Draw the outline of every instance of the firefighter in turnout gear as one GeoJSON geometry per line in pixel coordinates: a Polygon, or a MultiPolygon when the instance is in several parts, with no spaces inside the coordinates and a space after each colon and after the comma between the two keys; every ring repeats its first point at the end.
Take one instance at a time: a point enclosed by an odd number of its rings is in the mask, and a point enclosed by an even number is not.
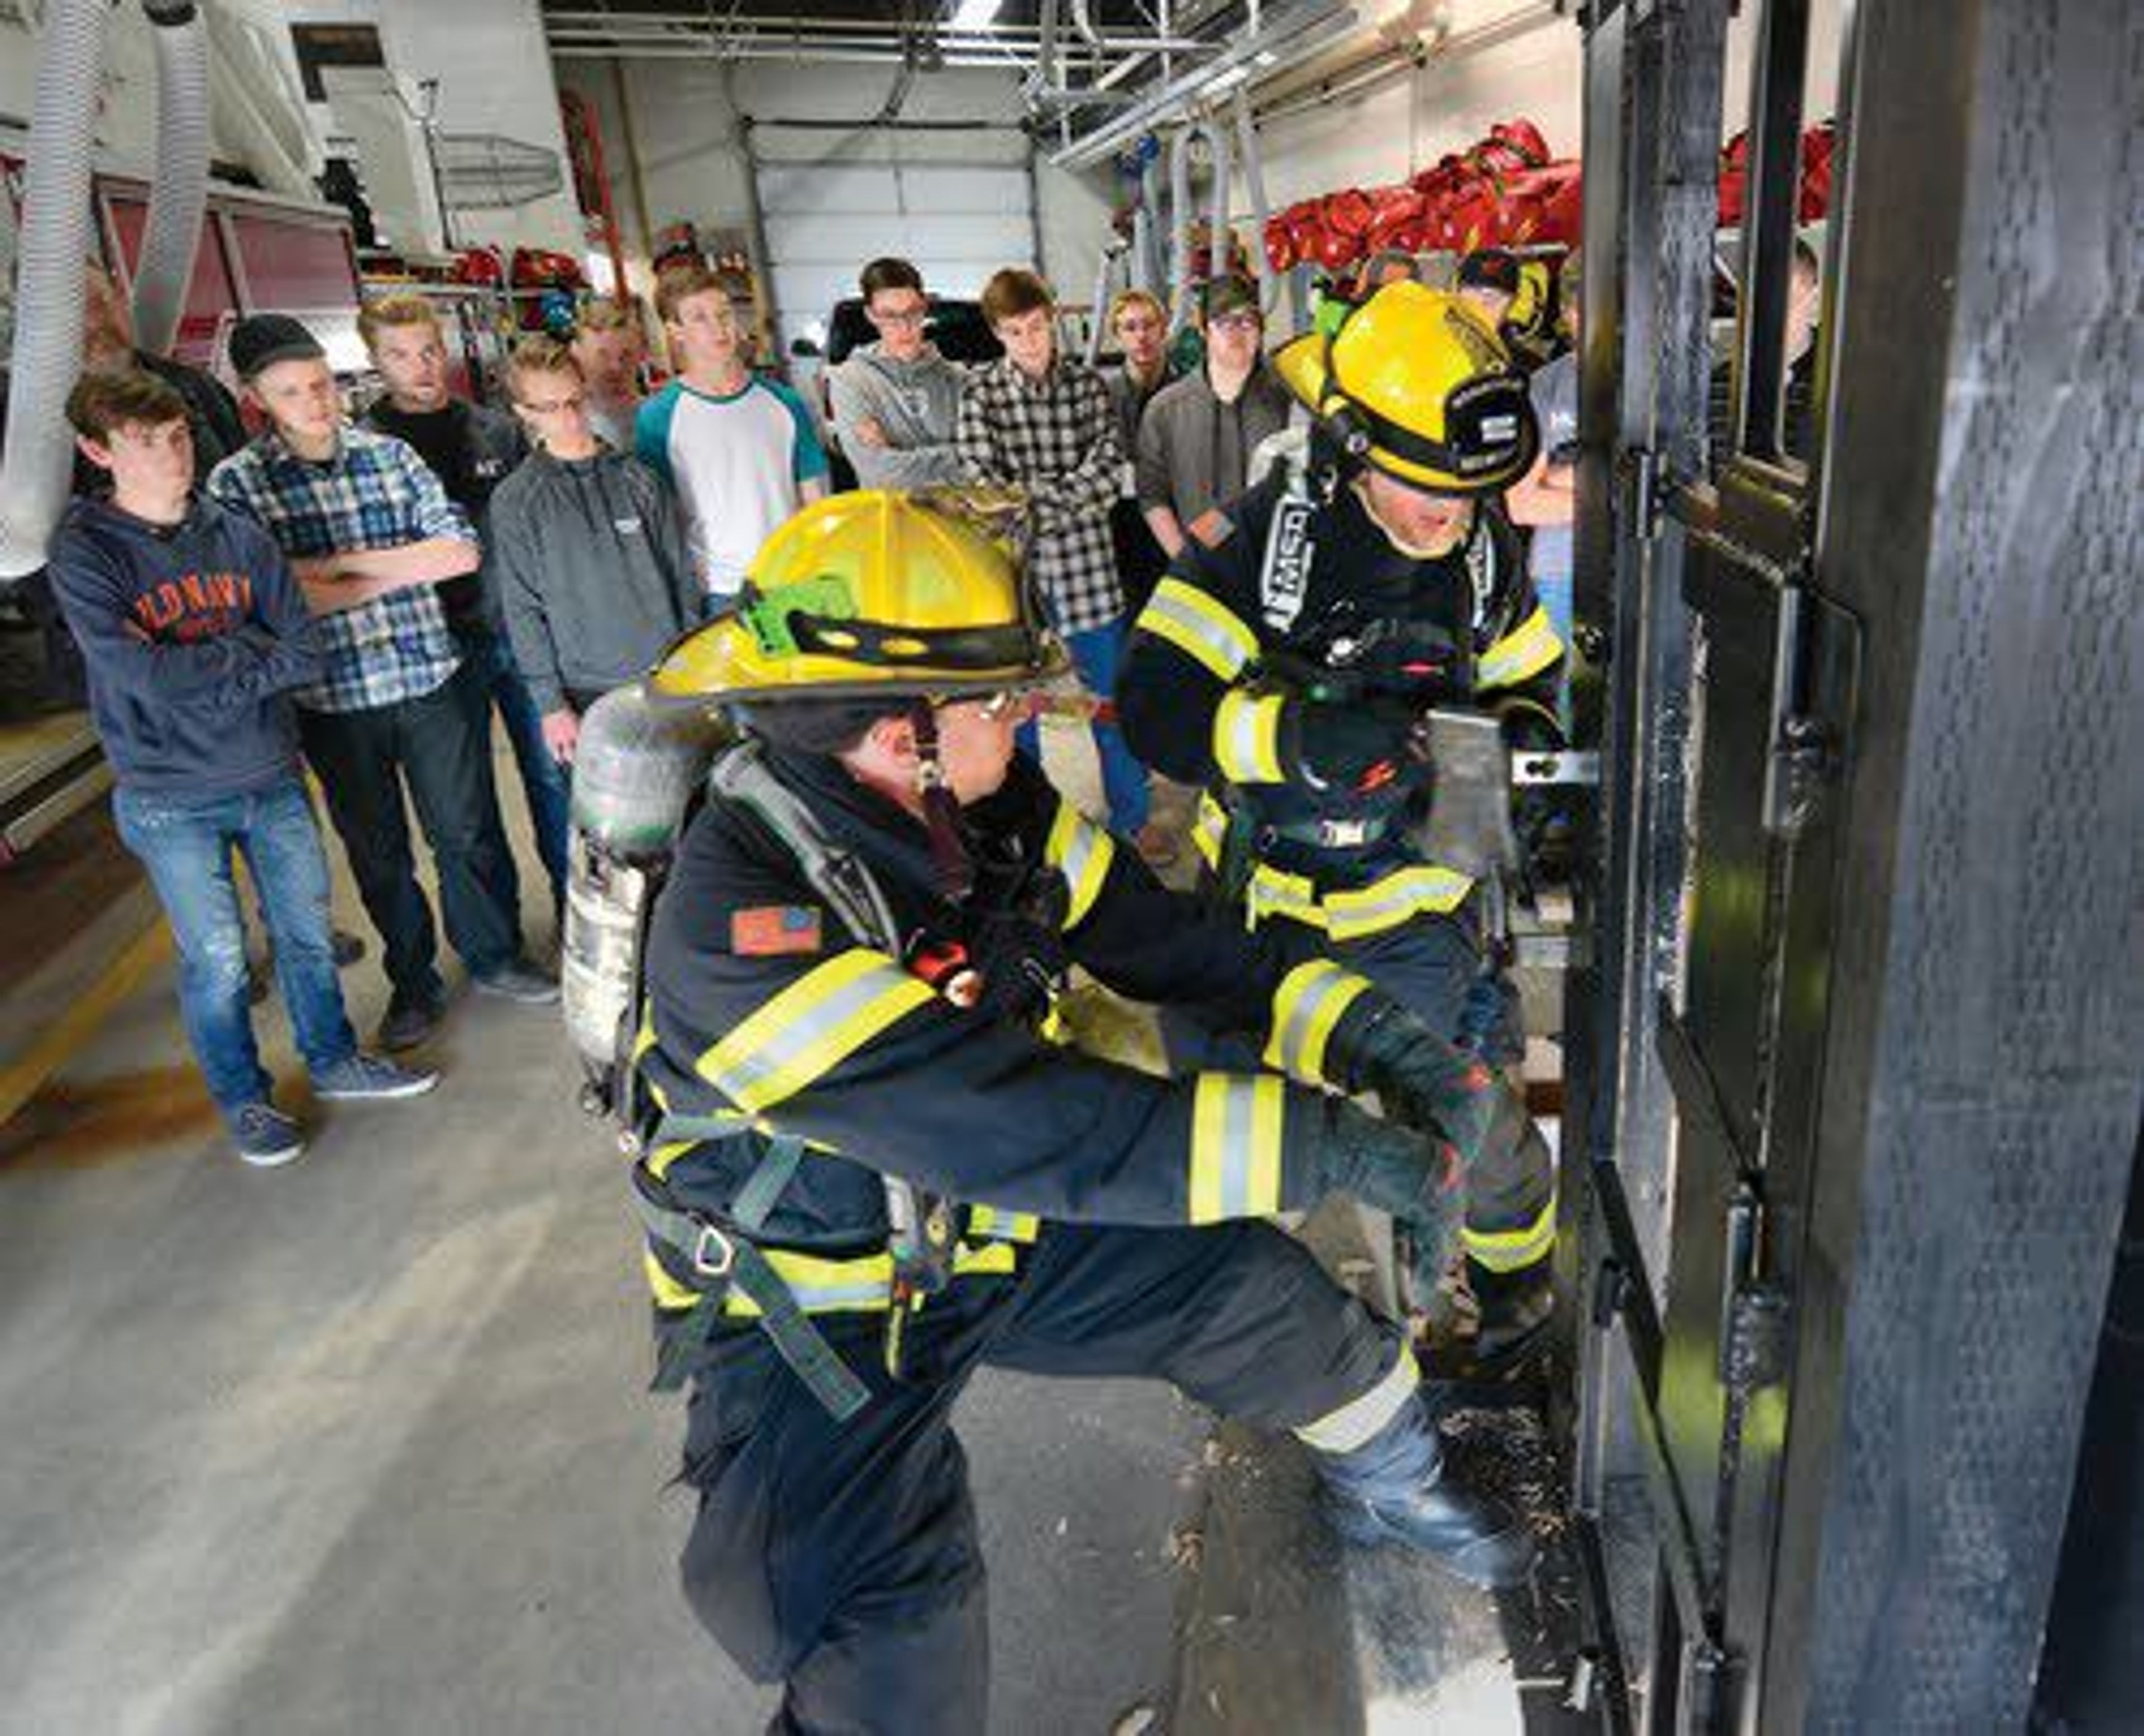
{"type": "MultiPolygon", "coordinates": [[[[1222,897],[1294,963],[1325,957],[1374,981],[1437,1029],[1505,1067],[1521,1054],[1514,997],[1486,950],[1471,876],[1426,855],[1417,836],[1436,791],[1424,722],[1432,707],[1493,708],[1531,748],[1553,722],[1555,671],[1564,648],[1531,588],[1521,552],[1495,497],[1528,469],[1537,440],[1524,379],[1478,315],[1456,297],[1406,281],[1388,286],[1279,352],[1277,368],[1312,416],[1308,446],[1225,509],[1219,528],[1182,553],[1136,622],[1117,697],[1124,730],[1141,756],[1170,778],[1204,787],[1194,837],[1222,897]]],[[[1551,1155],[1521,1109],[1506,1103],[1496,1137],[1471,1170],[1462,1245],[1480,1318],[1476,1365],[1509,1367],[1538,1342],[1551,1311],[1551,1260],[1556,1206],[1551,1155]]]]}
{"type": "Polygon", "coordinates": [[[951,1406],[979,1363],[1084,1376],[1153,1373],[1224,1412],[1297,1434],[1309,1447],[1347,1535],[1412,1545],[1478,1585],[1516,1583],[1534,1553],[1520,1517],[1445,1474],[1434,1415],[1403,1329],[1369,1312],[1265,1218],[1346,1191],[1437,1233],[1462,1166],[1495,1118],[1490,1075],[1369,983],[1323,959],[1289,960],[1227,918],[1161,888],[1134,852],[1064,801],[1012,746],[1030,690],[1065,668],[1064,652],[1028,614],[1015,558],[943,501],[862,492],[808,506],[765,545],[737,612],[680,641],[646,683],[651,701],[732,707],[746,733],[719,753],[652,920],[633,1089],[643,1100],[633,1179],[657,1310],[659,1386],[690,1383],[684,1471],[700,1502],[681,1565],[688,1601],[717,1639],[757,1679],[786,1684],[777,1731],[905,1732],[987,1729],[984,1575],[951,1406]],[[1088,1057],[1055,1039],[1057,999],[1074,963],[1128,997],[1194,997],[1261,1043],[1268,1067],[1163,1079],[1088,1057]],[[1342,1094],[1376,1090],[1392,1119],[1372,1118],[1342,1094]]]}

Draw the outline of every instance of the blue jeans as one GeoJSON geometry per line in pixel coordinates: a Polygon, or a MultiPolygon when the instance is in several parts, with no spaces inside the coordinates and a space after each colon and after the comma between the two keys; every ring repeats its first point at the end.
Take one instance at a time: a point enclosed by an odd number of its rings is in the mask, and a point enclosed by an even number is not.
{"type": "MultiPolygon", "coordinates": [[[[1063,636],[1081,682],[1094,697],[1113,706],[1107,717],[1095,720],[1094,732],[1112,830],[1127,836],[1137,833],[1146,823],[1150,811],[1148,771],[1129,750],[1114,717],[1113,699],[1125,634],[1124,619],[1120,618],[1094,627],[1063,636]]],[[[1039,732],[1032,722],[1021,727],[1017,738],[1020,749],[1039,765],[1040,761],[1039,732]]]]}
{"type": "Polygon", "coordinates": [[[491,700],[504,723],[514,751],[529,811],[538,853],[551,882],[554,903],[563,900],[568,871],[569,796],[566,775],[543,738],[540,713],[514,658],[510,642],[504,634],[494,633],[469,646],[471,660],[479,663],[488,677],[491,700]]]}
{"type": "Polygon", "coordinates": [[[224,1113],[269,1097],[272,1083],[261,1064],[251,1023],[245,931],[231,867],[234,851],[245,856],[273,948],[275,970],[300,1054],[316,1075],[356,1050],[333,960],[328,872],[311,806],[302,783],[294,776],[259,791],[219,798],[191,800],[120,788],[112,804],[121,837],[146,868],[171,925],[179,956],[179,996],[183,1021],[212,1099],[224,1113]]]}

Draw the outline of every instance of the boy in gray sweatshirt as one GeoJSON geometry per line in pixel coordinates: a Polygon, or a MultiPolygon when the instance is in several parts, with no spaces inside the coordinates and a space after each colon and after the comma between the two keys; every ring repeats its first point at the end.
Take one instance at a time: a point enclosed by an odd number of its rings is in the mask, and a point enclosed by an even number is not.
{"type": "Polygon", "coordinates": [[[669,642],[699,618],[701,593],[675,498],[660,476],[638,459],[603,445],[590,424],[583,376],[568,346],[538,335],[518,345],[507,370],[509,391],[536,449],[492,494],[490,527],[506,621],[517,662],[538,709],[546,744],[563,765],[573,759],[581,715],[605,690],[643,674],[669,642]]]}
{"type": "Polygon", "coordinates": [[[828,375],[831,412],[836,434],[864,489],[906,489],[959,483],[962,475],[953,443],[964,375],[924,337],[930,304],[918,270],[905,260],[881,257],[866,265],[859,279],[866,315],[881,335],[879,342],[855,351],[828,375]]]}

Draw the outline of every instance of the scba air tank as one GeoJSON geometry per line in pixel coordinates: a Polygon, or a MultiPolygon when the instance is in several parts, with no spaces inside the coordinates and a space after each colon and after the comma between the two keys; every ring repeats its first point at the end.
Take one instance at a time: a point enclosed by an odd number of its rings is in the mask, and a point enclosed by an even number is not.
{"type": "Polygon", "coordinates": [[[641,683],[607,692],[583,717],[572,771],[572,844],[560,975],[568,1032],[588,1076],[583,1102],[594,1113],[611,1112],[633,1039],[641,955],[653,901],[663,882],[695,796],[702,788],[712,756],[735,733],[725,715],[709,707],[651,702],[641,683]]]}

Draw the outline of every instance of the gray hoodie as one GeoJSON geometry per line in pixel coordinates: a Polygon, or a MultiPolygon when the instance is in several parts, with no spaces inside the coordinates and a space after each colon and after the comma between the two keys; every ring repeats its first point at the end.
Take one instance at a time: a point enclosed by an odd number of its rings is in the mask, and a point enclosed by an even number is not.
{"type": "Polygon", "coordinates": [[[660,477],[636,459],[606,449],[587,459],[562,460],[540,450],[532,454],[494,491],[490,505],[491,531],[506,620],[517,662],[540,712],[556,712],[573,697],[598,692],[643,674],[672,640],[698,618],[701,595],[675,498],[660,477]]]}
{"type": "Polygon", "coordinates": [[[856,350],[827,375],[834,430],[863,488],[901,489],[960,482],[962,474],[953,442],[965,374],[930,345],[913,361],[896,361],[875,344],[856,350]],[[867,418],[877,420],[889,444],[873,447],[854,436],[855,425],[867,418]]]}

